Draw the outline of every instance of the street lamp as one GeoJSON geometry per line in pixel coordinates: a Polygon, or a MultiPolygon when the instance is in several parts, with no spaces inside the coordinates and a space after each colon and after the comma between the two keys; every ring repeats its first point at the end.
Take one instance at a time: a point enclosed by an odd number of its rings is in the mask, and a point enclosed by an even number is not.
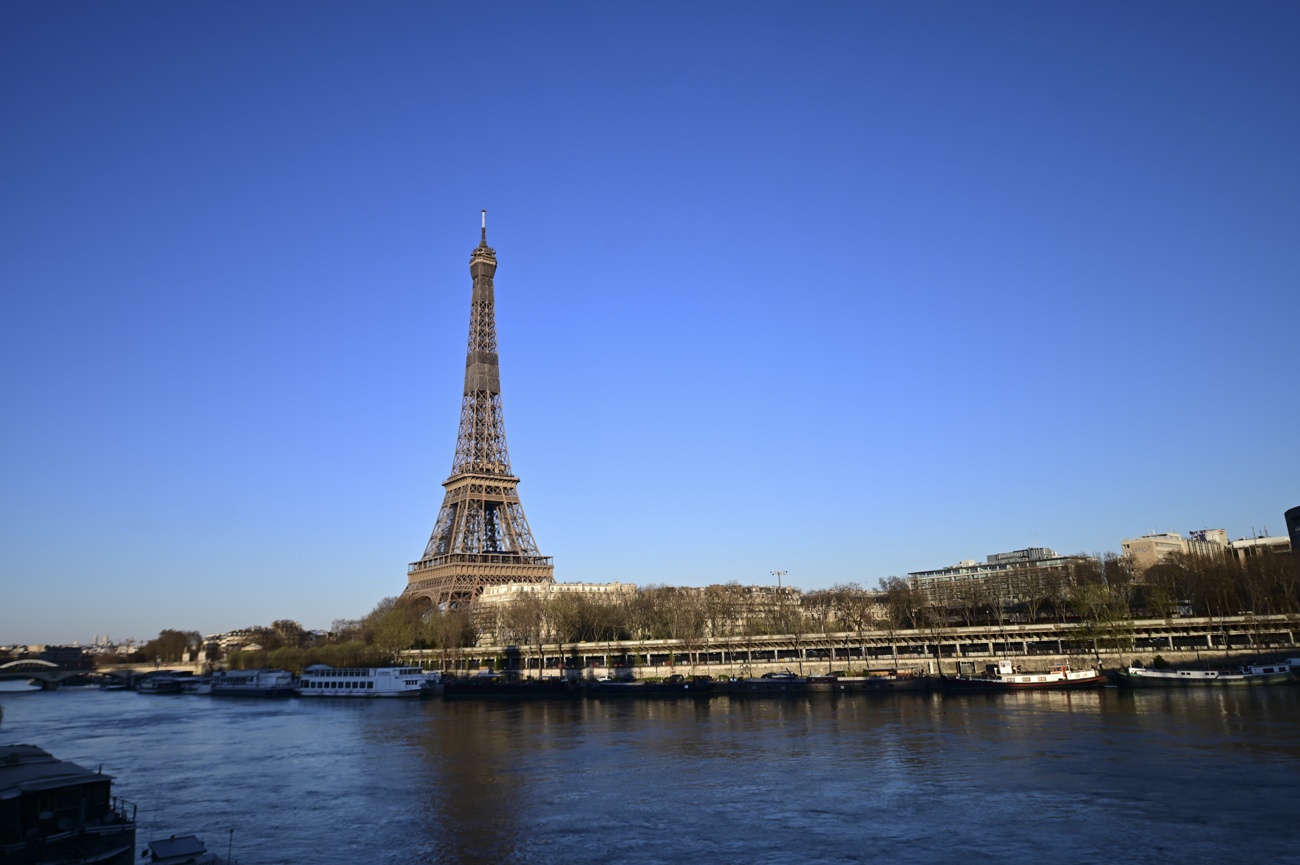
{"type": "MultiPolygon", "coordinates": [[[[778,617],[783,625],[785,624],[784,617],[784,598],[781,586],[781,578],[789,572],[786,570],[775,570],[768,572],[777,578],[778,586],[778,595],[776,599],[776,603],[778,611],[778,617]]],[[[779,648],[774,650],[774,655],[775,659],[779,660],[779,648]]],[[[800,672],[802,672],[801,661],[800,657],[800,672]]]]}

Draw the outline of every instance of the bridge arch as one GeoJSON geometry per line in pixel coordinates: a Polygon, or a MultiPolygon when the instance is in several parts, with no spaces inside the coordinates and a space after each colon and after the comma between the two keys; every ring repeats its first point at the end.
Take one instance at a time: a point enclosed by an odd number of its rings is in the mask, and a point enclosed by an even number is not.
{"type": "Polygon", "coordinates": [[[60,682],[73,676],[84,675],[92,671],[63,669],[57,664],[39,659],[20,659],[0,665],[0,680],[27,679],[38,680],[48,685],[56,685],[60,682]]]}

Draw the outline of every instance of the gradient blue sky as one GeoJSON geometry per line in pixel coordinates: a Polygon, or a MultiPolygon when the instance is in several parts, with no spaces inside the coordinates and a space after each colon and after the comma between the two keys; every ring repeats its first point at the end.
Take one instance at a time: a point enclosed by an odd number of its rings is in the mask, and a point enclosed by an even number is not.
{"type": "Polygon", "coordinates": [[[1207,527],[1284,534],[1283,510],[1300,504],[1295,376],[1300,314],[1300,9],[1296,3],[118,3],[9,2],[0,5],[0,360],[0,643],[150,637],[168,627],[214,632],[288,617],[319,629],[399,592],[432,527],[454,450],[468,319],[468,258],[484,207],[500,264],[496,279],[504,400],[511,457],[535,536],[563,581],[765,582],[774,568],[802,588],[879,578],[1037,544],[1068,552],[1117,550],[1123,536],[1207,527]]]}

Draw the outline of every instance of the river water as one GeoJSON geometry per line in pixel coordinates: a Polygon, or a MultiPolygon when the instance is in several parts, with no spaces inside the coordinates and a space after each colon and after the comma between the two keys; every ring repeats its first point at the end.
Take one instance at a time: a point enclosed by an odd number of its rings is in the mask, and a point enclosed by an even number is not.
{"type": "Polygon", "coordinates": [[[1214,691],[863,695],[661,701],[591,700],[567,702],[499,703],[387,700],[249,700],[72,690],[1,694],[0,743],[26,742],[115,777],[114,792],[139,804],[139,840],[194,832],[223,856],[230,844],[240,865],[391,863],[926,863],[1300,863],[1300,687],[1214,691]]]}

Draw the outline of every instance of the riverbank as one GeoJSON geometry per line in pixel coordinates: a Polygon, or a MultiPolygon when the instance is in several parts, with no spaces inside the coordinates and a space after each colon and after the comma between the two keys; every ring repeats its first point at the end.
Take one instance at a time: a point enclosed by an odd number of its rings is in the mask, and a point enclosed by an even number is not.
{"type": "Polygon", "coordinates": [[[741,636],[715,639],[641,640],[543,644],[539,646],[485,646],[446,650],[412,650],[402,653],[403,660],[453,672],[472,672],[483,668],[514,669],[529,677],[576,670],[582,677],[610,675],[616,667],[635,667],[640,677],[656,677],[679,673],[723,677],[756,675],[788,669],[806,674],[843,670],[921,669],[931,673],[955,672],[958,660],[981,664],[1007,658],[1030,670],[1061,663],[1118,670],[1136,662],[1151,666],[1158,657],[1174,665],[1238,666],[1245,663],[1300,656],[1300,619],[1293,616],[1243,616],[1222,618],[1181,618],[1125,621],[1105,624],[1073,622],[827,633],[741,636]]]}

